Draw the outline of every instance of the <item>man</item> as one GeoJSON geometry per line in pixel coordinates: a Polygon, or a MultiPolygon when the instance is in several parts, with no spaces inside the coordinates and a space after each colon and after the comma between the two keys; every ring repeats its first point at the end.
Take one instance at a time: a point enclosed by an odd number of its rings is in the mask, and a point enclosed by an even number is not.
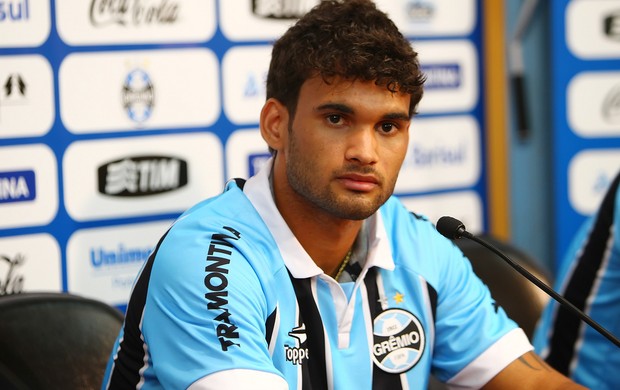
{"type": "MultiPolygon", "coordinates": [[[[573,239],[562,264],[555,287],[567,299],[614,335],[620,335],[620,172],[618,172],[609,187],[596,213],[586,220],[573,239]]],[[[616,374],[620,363],[620,349],[605,337],[583,322],[576,315],[551,300],[545,310],[534,336],[534,345],[536,349],[549,365],[575,381],[593,389],[608,390],[620,388],[620,376],[616,374]]]]}
{"type": "Polygon", "coordinates": [[[260,130],[274,157],[254,178],[229,182],[223,195],[205,201],[186,212],[162,238],[138,278],[128,306],[125,324],[109,365],[103,387],[115,388],[266,389],[426,389],[431,370],[442,381],[469,388],[525,388],[567,386],[571,383],[536,358],[524,333],[494,304],[486,287],[475,277],[465,257],[427,221],[407,211],[392,194],[408,145],[410,120],[421,97],[423,80],[415,52],[390,20],[369,1],[358,0],[341,3],[327,0],[312,10],[275,43],[267,83],[267,99],[260,116],[260,130]]]}

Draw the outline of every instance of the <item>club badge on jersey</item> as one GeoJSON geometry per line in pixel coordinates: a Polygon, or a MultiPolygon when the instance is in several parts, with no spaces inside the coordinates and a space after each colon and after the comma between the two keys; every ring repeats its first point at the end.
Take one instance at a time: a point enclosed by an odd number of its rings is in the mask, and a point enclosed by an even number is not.
{"type": "Polygon", "coordinates": [[[375,363],[379,368],[388,373],[399,374],[407,371],[416,365],[420,359],[424,351],[425,345],[425,334],[422,325],[415,315],[405,310],[399,309],[388,309],[377,316],[374,321],[373,330],[373,359],[375,363]]]}

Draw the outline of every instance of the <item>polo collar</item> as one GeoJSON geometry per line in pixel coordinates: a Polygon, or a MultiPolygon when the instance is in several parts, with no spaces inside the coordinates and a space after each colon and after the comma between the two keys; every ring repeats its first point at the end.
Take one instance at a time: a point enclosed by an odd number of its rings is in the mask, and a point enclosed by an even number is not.
{"type": "MultiPolygon", "coordinates": [[[[273,158],[270,158],[259,171],[256,175],[247,180],[243,191],[255,208],[267,226],[277,244],[286,266],[294,278],[298,279],[309,278],[324,274],[322,270],[317,266],[293,234],[276,207],[271,190],[269,176],[272,170],[273,158]]],[[[387,235],[380,212],[369,217],[365,222],[368,226],[368,253],[364,268],[366,269],[374,266],[390,270],[394,270],[394,263],[387,235]]]]}

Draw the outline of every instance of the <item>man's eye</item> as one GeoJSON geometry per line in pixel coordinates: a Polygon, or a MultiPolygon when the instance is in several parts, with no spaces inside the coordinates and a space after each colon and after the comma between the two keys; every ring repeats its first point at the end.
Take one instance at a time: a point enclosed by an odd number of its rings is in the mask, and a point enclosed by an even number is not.
{"type": "Polygon", "coordinates": [[[380,129],[382,132],[389,133],[395,130],[396,126],[392,123],[383,123],[380,125],[380,129]]]}
{"type": "Polygon", "coordinates": [[[327,115],[327,120],[332,124],[340,124],[342,121],[342,117],[341,115],[333,114],[328,116],[327,115]]]}

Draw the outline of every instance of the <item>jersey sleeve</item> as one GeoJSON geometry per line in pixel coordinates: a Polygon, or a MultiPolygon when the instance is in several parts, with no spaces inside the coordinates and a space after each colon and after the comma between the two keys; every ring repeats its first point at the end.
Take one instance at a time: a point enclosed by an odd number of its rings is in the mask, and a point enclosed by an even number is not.
{"type": "MultiPolygon", "coordinates": [[[[147,358],[145,375],[151,372],[165,388],[186,388],[193,383],[207,389],[210,375],[235,369],[245,369],[280,376],[270,358],[265,333],[265,323],[274,308],[269,308],[260,277],[247,258],[252,252],[244,241],[244,235],[231,226],[211,227],[200,226],[200,221],[182,223],[172,229],[159,249],[154,261],[143,317],[142,328],[147,358]]],[[[231,377],[212,376],[220,388],[232,388],[221,384],[222,379],[231,377]]]]}
{"type": "Polygon", "coordinates": [[[442,381],[465,388],[479,388],[491,379],[505,367],[523,354],[533,349],[526,335],[495,301],[492,297],[487,287],[474,273],[470,262],[452,242],[439,235],[433,228],[429,242],[435,242],[437,248],[438,278],[434,283],[438,289],[438,296],[435,327],[436,333],[436,342],[434,347],[433,366],[436,376],[442,381]]]}

